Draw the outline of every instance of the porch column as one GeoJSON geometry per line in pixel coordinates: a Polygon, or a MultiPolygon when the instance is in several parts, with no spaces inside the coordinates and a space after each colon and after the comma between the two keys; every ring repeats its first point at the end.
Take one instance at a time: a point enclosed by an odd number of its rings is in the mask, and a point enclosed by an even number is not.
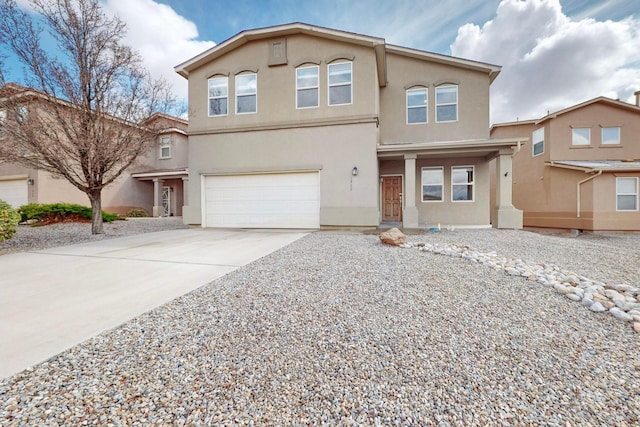
{"type": "Polygon", "coordinates": [[[403,197],[404,202],[403,213],[403,228],[419,228],[419,217],[415,199],[416,189],[416,154],[404,154],[405,164],[405,179],[403,197]]]}
{"type": "Polygon", "coordinates": [[[512,150],[501,150],[496,160],[496,205],[494,208],[494,218],[495,222],[492,227],[499,228],[522,229],[523,225],[523,214],[521,210],[515,208],[512,203],[512,184],[513,180],[512,167],[512,150]]]}
{"type": "Polygon", "coordinates": [[[189,205],[188,200],[188,190],[189,178],[187,177],[183,177],[182,180],[183,203],[183,207],[189,205]]]}
{"type": "Polygon", "coordinates": [[[162,196],[162,188],[163,180],[155,178],[157,179],[153,179],[154,187],[153,209],[152,216],[155,217],[161,217],[164,213],[164,209],[162,205],[161,194],[162,196]]]}

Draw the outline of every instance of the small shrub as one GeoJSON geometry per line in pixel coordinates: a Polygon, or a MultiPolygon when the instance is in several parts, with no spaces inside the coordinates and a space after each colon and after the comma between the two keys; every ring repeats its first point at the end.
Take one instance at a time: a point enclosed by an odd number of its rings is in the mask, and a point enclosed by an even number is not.
{"type": "Polygon", "coordinates": [[[145,217],[149,217],[150,215],[144,209],[140,208],[132,208],[127,212],[126,217],[136,218],[137,216],[138,218],[145,217]]]}
{"type": "Polygon", "coordinates": [[[20,216],[18,212],[10,206],[6,201],[0,200],[0,242],[12,238],[17,231],[17,227],[20,220],[20,216]]]}
{"type": "MultiPolygon", "coordinates": [[[[92,215],[92,211],[90,207],[83,206],[76,204],[61,203],[49,204],[36,204],[33,203],[22,206],[19,210],[21,221],[35,221],[40,225],[60,222],[79,221],[91,221],[92,215]]],[[[104,211],[102,213],[104,222],[110,222],[121,219],[120,215],[108,213],[104,211]]]]}

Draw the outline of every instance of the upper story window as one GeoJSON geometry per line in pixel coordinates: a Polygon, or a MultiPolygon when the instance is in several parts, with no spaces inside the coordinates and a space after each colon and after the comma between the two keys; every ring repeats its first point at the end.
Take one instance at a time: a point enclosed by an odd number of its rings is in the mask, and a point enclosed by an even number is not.
{"type": "Polygon", "coordinates": [[[415,88],[406,90],[406,106],[407,110],[406,114],[407,120],[407,124],[412,124],[427,123],[427,103],[428,97],[427,92],[427,88],[415,88]]]}
{"type": "Polygon", "coordinates": [[[252,73],[250,74],[242,74],[236,76],[236,84],[235,88],[236,92],[236,113],[238,114],[257,113],[257,74],[252,73]]]}
{"type": "Polygon", "coordinates": [[[534,157],[543,153],[544,151],[544,128],[536,129],[532,134],[532,154],[534,157]]]}
{"type": "Polygon", "coordinates": [[[337,105],[352,104],[352,62],[338,62],[340,63],[329,64],[328,69],[329,77],[328,75],[329,106],[337,105]]]}
{"type": "Polygon", "coordinates": [[[572,145],[579,146],[590,145],[590,128],[572,128],[572,145]]]}
{"type": "Polygon", "coordinates": [[[613,145],[620,144],[620,127],[602,127],[602,138],[601,143],[604,145],[613,145]]]}
{"type": "Polygon", "coordinates": [[[228,114],[228,77],[216,77],[208,79],[208,100],[209,98],[208,113],[209,116],[224,116],[228,114]]]}
{"type": "Polygon", "coordinates": [[[621,211],[638,211],[638,177],[616,177],[616,210],[621,211]]]}
{"type": "Polygon", "coordinates": [[[306,67],[300,67],[296,69],[296,108],[311,108],[319,106],[319,66],[308,66],[306,67]]]}
{"type": "Polygon", "coordinates": [[[458,120],[458,86],[452,85],[442,86],[436,87],[436,122],[452,122],[458,120]]]}
{"type": "Polygon", "coordinates": [[[170,158],[171,156],[171,141],[170,137],[161,137],[160,142],[160,146],[159,157],[162,159],[170,158]]]}
{"type": "Polygon", "coordinates": [[[443,201],[443,190],[444,176],[443,167],[424,167],[421,171],[422,199],[423,202],[443,201]]]}
{"type": "Polygon", "coordinates": [[[474,166],[465,166],[463,167],[452,167],[451,173],[452,185],[452,201],[456,202],[459,201],[474,201],[474,166]]]}
{"type": "Polygon", "coordinates": [[[19,123],[25,123],[28,118],[28,107],[24,105],[22,105],[17,108],[16,118],[19,123]]]}
{"type": "Polygon", "coordinates": [[[4,131],[4,127],[6,120],[7,115],[6,110],[0,110],[0,137],[3,137],[5,132],[4,131]]]}

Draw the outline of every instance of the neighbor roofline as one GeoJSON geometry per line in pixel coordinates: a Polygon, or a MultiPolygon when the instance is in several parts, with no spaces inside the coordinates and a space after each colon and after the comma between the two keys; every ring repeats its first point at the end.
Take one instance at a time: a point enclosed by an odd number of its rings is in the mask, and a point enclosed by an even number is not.
{"type": "Polygon", "coordinates": [[[545,116],[537,120],[534,124],[540,124],[548,120],[556,118],[561,115],[587,106],[593,104],[601,102],[611,105],[615,107],[622,108],[633,112],[640,113],[640,107],[629,103],[609,98],[608,97],[600,96],[566,108],[552,113],[545,116]]]}

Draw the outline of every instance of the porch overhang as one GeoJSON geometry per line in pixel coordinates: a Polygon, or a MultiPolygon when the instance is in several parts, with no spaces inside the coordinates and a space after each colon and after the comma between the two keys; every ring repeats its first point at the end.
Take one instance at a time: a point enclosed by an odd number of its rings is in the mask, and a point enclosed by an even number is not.
{"type": "Polygon", "coordinates": [[[419,158],[481,157],[487,160],[491,160],[501,154],[514,154],[520,149],[522,145],[528,142],[528,138],[506,138],[502,139],[494,139],[451,141],[416,143],[393,143],[379,144],[377,148],[377,153],[379,158],[390,159],[402,159],[404,155],[409,154],[415,155],[419,158]]]}
{"type": "Polygon", "coordinates": [[[554,161],[545,162],[546,165],[553,167],[581,171],[586,173],[621,172],[640,172],[640,160],[600,160],[588,161],[566,160],[554,161]]]}
{"type": "Polygon", "coordinates": [[[144,181],[152,180],[156,179],[161,180],[183,178],[188,178],[188,170],[186,167],[181,169],[163,170],[154,170],[132,173],[131,176],[136,179],[144,181]]]}

